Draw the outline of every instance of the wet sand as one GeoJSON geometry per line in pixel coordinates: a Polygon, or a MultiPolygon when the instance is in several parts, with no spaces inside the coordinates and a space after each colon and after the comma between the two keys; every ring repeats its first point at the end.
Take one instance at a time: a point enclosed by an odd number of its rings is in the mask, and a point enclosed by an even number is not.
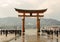
{"type": "Polygon", "coordinates": [[[1,36],[0,34],[0,42],[9,42],[13,40],[14,40],[20,36],[21,35],[9,34],[6,36],[6,34],[2,34],[1,36]]]}
{"type": "Polygon", "coordinates": [[[44,39],[42,35],[40,38],[40,33],[38,33],[37,34],[36,29],[30,29],[26,30],[24,34],[25,34],[24,36],[23,33],[22,33],[21,37],[20,37],[15,40],[9,41],[12,42],[46,42],[45,37],[44,39]]]}
{"type": "Polygon", "coordinates": [[[6,35],[0,35],[0,42],[6,42],[11,40],[15,38],[14,34],[8,34],[7,38],[6,35]]]}
{"type": "MultiPolygon", "coordinates": [[[[11,38],[15,38],[9,41],[5,41],[8,42],[60,42],[60,34],[58,37],[54,34],[53,36],[51,35],[44,34],[43,36],[41,32],[41,34],[36,31],[38,30],[34,29],[26,29],[25,33],[24,34],[26,35],[22,35],[23,33],[20,35],[22,36],[16,37],[14,37],[14,34],[12,37],[8,36],[11,38]],[[53,38],[52,39],[52,37],[53,37],[53,38]]],[[[6,38],[5,37],[5,39],[6,39],[6,38]]],[[[8,38],[7,37],[7,39],[8,39],[8,38]]],[[[0,38],[0,40],[1,40],[1,39],[0,38]]],[[[4,40],[3,39],[3,41],[4,41],[4,40]]]]}

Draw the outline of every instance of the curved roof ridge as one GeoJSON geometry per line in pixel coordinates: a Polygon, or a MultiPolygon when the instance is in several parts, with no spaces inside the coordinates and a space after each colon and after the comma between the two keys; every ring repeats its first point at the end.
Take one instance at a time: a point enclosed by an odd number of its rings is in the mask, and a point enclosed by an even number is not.
{"type": "Polygon", "coordinates": [[[25,13],[23,12],[28,13],[43,13],[48,10],[46,9],[36,10],[32,10],[22,9],[18,9],[16,8],[14,9],[20,13],[25,13]]]}

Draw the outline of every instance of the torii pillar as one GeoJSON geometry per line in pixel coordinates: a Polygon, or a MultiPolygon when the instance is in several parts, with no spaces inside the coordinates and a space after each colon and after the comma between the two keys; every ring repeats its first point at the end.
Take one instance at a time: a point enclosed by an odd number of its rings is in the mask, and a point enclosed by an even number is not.
{"type": "Polygon", "coordinates": [[[37,23],[36,21],[37,25],[37,32],[40,32],[40,20],[38,16],[39,16],[39,13],[37,13],[37,23]]]}
{"type": "Polygon", "coordinates": [[[40,13],[44,13],[47,9],[37,10],[29,10],[19,9],[15,8],[15,10],[19,13],[23,13],[23,15],[19,14],[18,16],[20,17],[24,17],[22,19],[22,32],[25,32],[25,17],[37,17],[37,32],[40,32],[40,21],[39,17],[43,17],[45,15],[41,15],[40,13]],[[30,13],[28,15],[24,14],[26,13],[30,13]],[[36,15],[33,15],[33,13],[36,13],[36,15]]]}
{"type": "Polygon", "coordinates": [[[24,16],[22,19],[22,32],[25,32],[25,12],[24,14],[23,12],[24,16]]]}

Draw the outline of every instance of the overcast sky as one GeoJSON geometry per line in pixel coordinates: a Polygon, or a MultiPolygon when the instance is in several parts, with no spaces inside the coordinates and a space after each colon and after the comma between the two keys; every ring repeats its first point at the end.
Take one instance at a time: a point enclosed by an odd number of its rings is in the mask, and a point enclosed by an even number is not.
{"type": "Polygon", "coordinates": [[[17,17],[18,13],[14,10],[14,8],[27,9],[43,9],[48,8],[48,9],[44,14],[44,18],[50,18],[55,19],[60,21],[60,0],[0,0],[0,18],[9,17],[17,17]]]}

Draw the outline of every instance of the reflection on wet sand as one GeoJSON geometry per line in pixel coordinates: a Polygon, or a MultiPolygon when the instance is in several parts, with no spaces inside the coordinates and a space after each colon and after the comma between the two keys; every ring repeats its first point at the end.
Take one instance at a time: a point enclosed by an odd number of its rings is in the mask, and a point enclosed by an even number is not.
{"type": "Polygon", "coordinates": [[[55,35],[53,35],[53,36],[52,35],[50,35],[47,39],[48,42],[59,42],[59,38],[58,37],[55,38],[55,35]],[[52,36],[52,38],[50,36],[52,36]],[[53,37],[54,36],[54,37],[53,37]]]}
{"type": "Polygon", "coordinates": [[[58,39],[56,39],[56,42],[58,42],[58,39]]]}
{"type": "Polygon", "coordinates": [[[22,42],[25,42],[25,33],[22,33],[22,42]]]}
{"type": "Polygon", "coordinates": [[[30,30],[30,31],[29,33],[29,29],[28,32],[22,33],[20,37],[15,39],[17,40],[16,41],[14,40],[10,42],[59,42],[59,40],[60,38],[55,35],[56,34],[50,35],[45,35],[47,34],[41,35],[41,33],[39,32],[34,32],[37,30],[33,31],[35,30],[30,30]]]}
{"type": "Polygon", "coordinates": [[[37,42],[40,42],[40,32],[37,32],[37,42]]]}
{"type": "MultiPolygon", "coordinates": [[[[22,35],[22,42],[40,42],[40,32],[37,32],[37,35],[22,35]],[[25,37],[26,37],[26,38],[25,39],[25,37]]],[[[24,32],[23,34],[25,34],[24,32]]]]}

